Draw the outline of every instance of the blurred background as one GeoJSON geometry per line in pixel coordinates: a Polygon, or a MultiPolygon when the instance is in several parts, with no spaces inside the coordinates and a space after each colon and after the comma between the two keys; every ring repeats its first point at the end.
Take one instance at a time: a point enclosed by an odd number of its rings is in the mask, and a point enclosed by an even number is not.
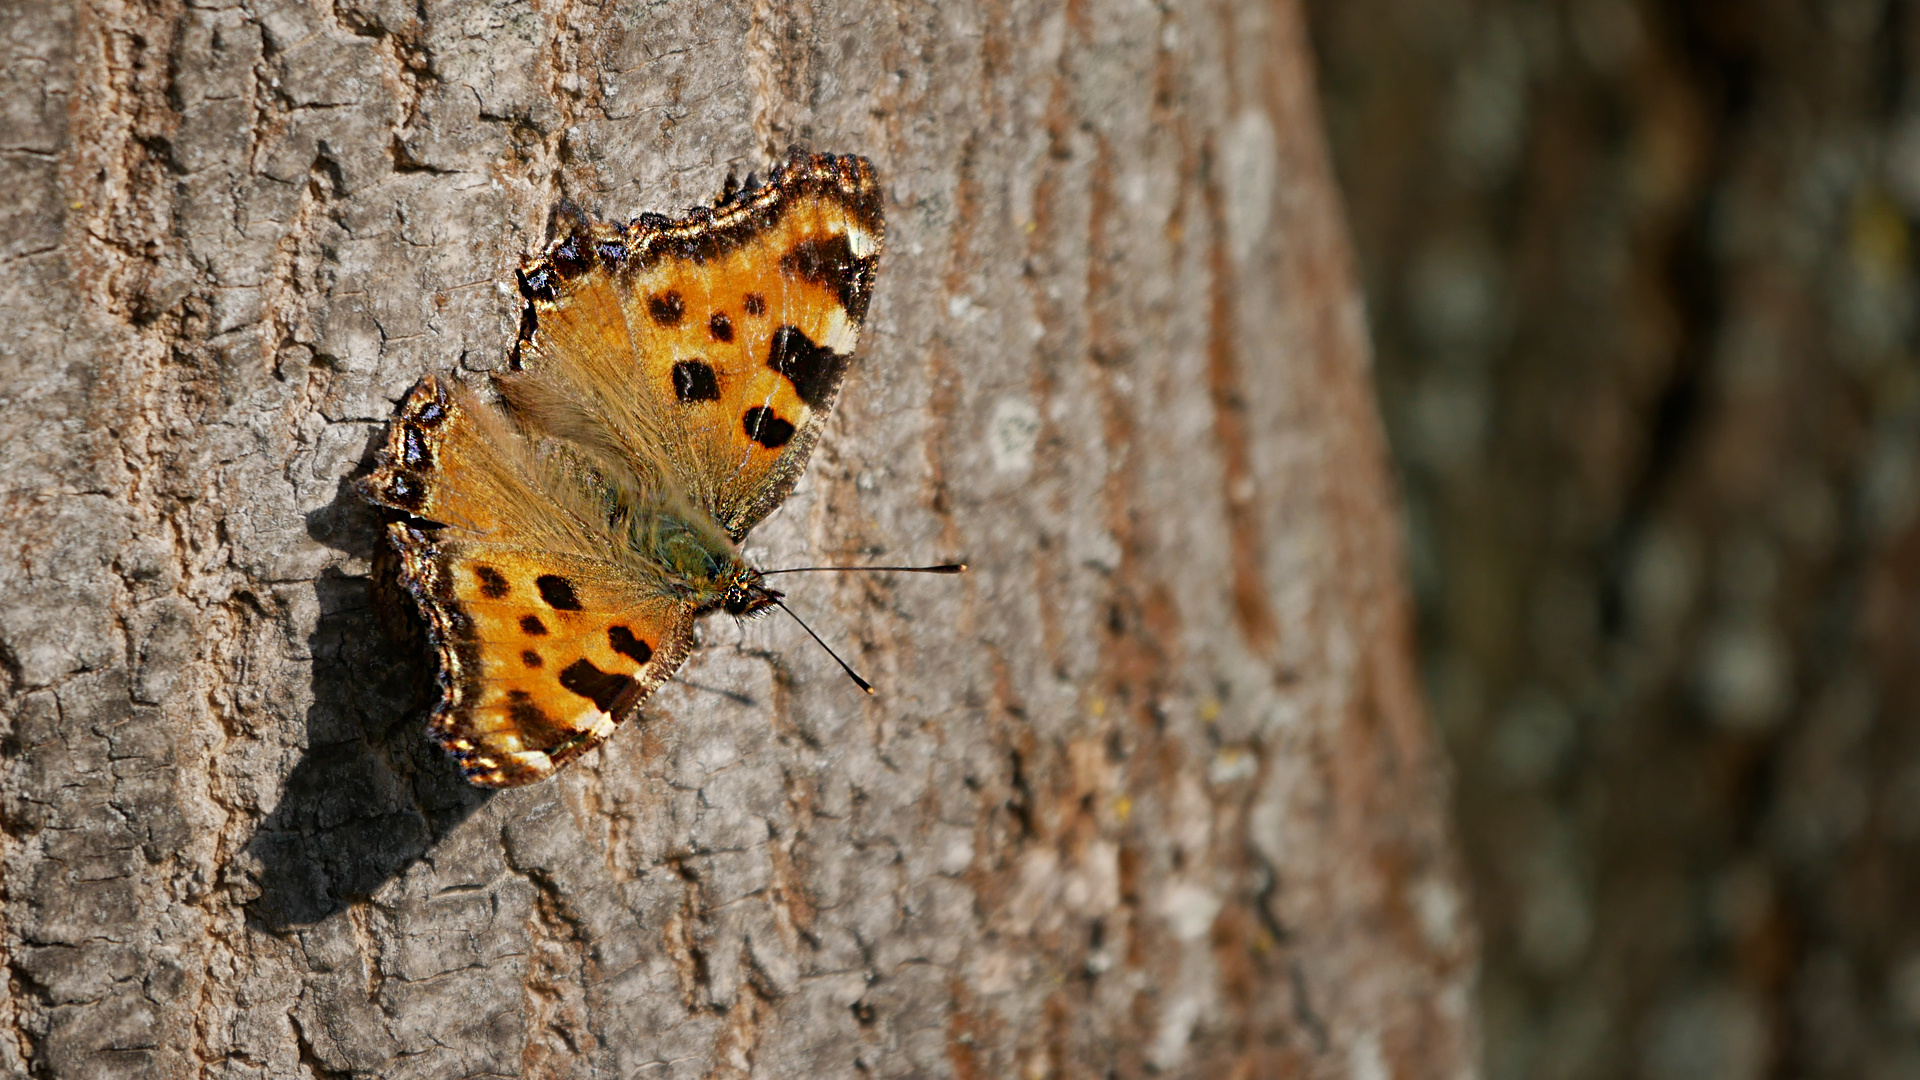
{"type": "Polygon", "coordinates": [[[1458,820],[1486,941],[1482,992],[1489,1077],[1733,1080],[1768,1077],[1920,1078],[1920,471],[1920,364],[1916,364],[1914,223],[1920,214],[1920,8],[1871,0],[1309,0],[1329,129],[1369,297],[1382,405],[1400,472],[1432,710],[1454,758],[1458,820]]]}

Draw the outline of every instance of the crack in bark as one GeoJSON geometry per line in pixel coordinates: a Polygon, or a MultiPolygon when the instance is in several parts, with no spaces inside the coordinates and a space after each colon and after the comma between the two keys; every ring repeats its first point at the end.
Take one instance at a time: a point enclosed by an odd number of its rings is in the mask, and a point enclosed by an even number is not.
{"type": "Polygon", "coordinates": [[[529,923],[530,945],[525,983],[527,1003],[525,1046],[521,1059],[525,1077],[557,1077],[575,1075],[579,1069],[591,1068],[601,1041],[591,1029],[592,1010],[585,994],[597,980],[587,928],[550,875],[531,867],[522,872],[538,891],[529,923]]]}

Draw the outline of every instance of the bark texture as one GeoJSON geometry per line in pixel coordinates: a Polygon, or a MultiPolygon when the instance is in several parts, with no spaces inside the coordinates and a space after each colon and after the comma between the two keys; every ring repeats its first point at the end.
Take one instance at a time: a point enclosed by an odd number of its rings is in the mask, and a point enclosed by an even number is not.
{"type": "Polygon", "coordinates": [[[1371,403],[1365,343],[1295,5],[541,4],[460,0],[49,5],[19,0],[0,9],[3,68],[5,525],[0,598],[3,713],[0,1073],[41,1077],[1353,1076],[1454,1078],[1472,1072],[1471,935],[1446,835],[1444,779],[1417,700],[1383,444],[1371,403]],[[383,602],[375,515],[346,491],[398,397],[421,373],[501,364],[518,314],[511,273],[561,195],[619,217],[699,202],[791,141],[872,157],[887,185],[890,234],[868,338],[810,474],[749,547],[762,564],[965,557],[967,579],[812,578],[794,601],[883,691],[864,700],[790,624],[709,622],[695,660],[618,737],[549,784],[488,797],[462,783],[420,736],[431,662],[407,613],[383,602]]]}

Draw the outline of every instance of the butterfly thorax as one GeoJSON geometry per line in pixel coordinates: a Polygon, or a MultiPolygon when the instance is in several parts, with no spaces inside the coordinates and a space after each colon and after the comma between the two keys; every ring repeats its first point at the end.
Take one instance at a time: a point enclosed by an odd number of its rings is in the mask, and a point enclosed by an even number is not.
{"type": "Polygon", "coordinates": [[[763,585],[761,572],[750,566],[714,524],[693,521],[674,513],[659,513],[637,517],[631,535],[636,553],[662,570],[665,578],[700,615],[721,609],[735,616],[751,617],[776,604],[784,594],[763,585]]]}

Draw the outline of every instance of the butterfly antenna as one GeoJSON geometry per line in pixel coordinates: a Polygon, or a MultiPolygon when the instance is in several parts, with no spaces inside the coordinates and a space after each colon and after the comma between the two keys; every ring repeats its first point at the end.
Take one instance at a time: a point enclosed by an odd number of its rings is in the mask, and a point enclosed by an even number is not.
{"type": "Polygon", "coordinates": [[[856,684],[869,695],[875,694],[873,687],[858,674],[827,645],[803,620],[781,601],[777,599],[773,602],[795,620],[835,661],[856,684]]]}
{"type": "Polygon", "coordinates": [[[945,574],[956,574],[966,572],[969,568],[965,562],[927,566],[819,566],[777,569],[762,571],[762,576],[799,572],[903,572],[945,574]]]}

